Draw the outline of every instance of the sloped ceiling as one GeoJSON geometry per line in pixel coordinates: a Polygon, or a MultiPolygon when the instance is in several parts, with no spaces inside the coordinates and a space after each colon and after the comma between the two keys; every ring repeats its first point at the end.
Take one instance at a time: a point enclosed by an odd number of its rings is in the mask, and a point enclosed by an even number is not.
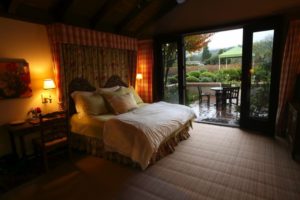
{"type": "Polygon", "coordinates": [[[260,18],[280,14],[286,15],[298,13],[300,19],[300,0],[225,0],[187,0],[187,2],[178,6],[168,13],[160,20],[144,31],[153,34],[175,33],[185,31],[193,31],[198,30],[204,27],[212,27],[260,18]]]}
{"type": "Polygon", "coordinates": [[[224,1],[220,0],[185,0],[183,4],[178,4],[176,0],[0,0],[0,16],[18,19],[37,23],[46,24],[58,22],[78,26],[95,30],[115,33],[140,38],[148,38],[158,34],[172,33],[199,29],[202,27],[221,25],[229,23],[277,14],[287,13],[291,10],[295,10],[300,12],[300,0],[228,0],[224,1]]]}

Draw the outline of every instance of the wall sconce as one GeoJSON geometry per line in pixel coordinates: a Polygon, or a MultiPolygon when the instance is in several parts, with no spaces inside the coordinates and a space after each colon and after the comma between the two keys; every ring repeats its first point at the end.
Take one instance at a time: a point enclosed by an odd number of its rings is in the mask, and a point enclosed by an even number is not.
{"type": "MultiPolygon", "coordinates": [[[[43,83],[43,89],[46,90],[54,89],[55,87],[54,81],[51,79],[45,79],[43,83]]],[[[49,91],[48,97],[43,97],[43,93],[41,96],[42,100],[42,103],[52,103],[52,100],[50,92],[49,91]]]]}
{"type": "Polygon", "coordinates": [[[136,78],[138,80],[142,80],[143,79],[143,75],[141,73],[137,73],[136,78]]]}

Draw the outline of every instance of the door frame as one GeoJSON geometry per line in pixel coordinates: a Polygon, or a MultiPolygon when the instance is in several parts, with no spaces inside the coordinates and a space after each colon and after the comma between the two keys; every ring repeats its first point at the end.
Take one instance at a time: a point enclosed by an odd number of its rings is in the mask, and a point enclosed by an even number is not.
{"type": "Polygon", "coordinates": [[[154,58],[155,67],[153,71],[154,71],[153,78],[154,76],[154,92],[155,90],[154,96],[154,100],[157,101],[163,99],[164,95],[164,70],[162,54],[162,45],[166,43],[171,43],[173,42],[177,44],[177,50],[178,54],[177,59],[178,67],[177,65],[178,71],[177,70],[178,76],[178,89],[179,103],[181,104],[185,104],[185,71],[185,62],[184,49],[183,36],[181,35],[175,35],[177,36],[167,37],[161,37],[155,40],[154,47],[155,51],[154,58]]]}
{"type": "Polygon", "coordinates": [[[279,86],[281,63],[283,50],[282,39],[282,32],[283,22],[281,18],[277,17],[273,17],[263,20],[258,21],[243,26],[243,46],[242,69],[241,104],[240,123],[240,127],[253,130],[260,131],[269,135],[274,135],[275,131],[275,125],[278,102],[279,86]],[[269,108],[268,113],[268,119],[264,120],[260,120],[253,118],[249,117],[250,109],[249,111],[250,103],[250,90],[251,82],[250,69],[252,65],[252,48],[253,32],[266,31],[267,30],[274,30],[273,44],[272,57],[271,80],[270,89],[269,108]]]}

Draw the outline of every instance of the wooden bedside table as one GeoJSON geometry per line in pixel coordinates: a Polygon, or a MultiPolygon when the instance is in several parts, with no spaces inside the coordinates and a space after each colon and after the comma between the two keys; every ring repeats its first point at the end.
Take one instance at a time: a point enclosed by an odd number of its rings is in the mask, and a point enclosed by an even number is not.
{"type": "Polygon", "coordinates": [[[17,153],[16,144],[15,138],[19,138],[21,150],[21,158],[25,158],[26,156],[25,140],[24,139],[25,136],[31,134],[40,130],[39,125],[40,124],[32,124],[28,122],[26,122],[22,124],[13,125],[9,124],[7,125],[8,131],[10,137],[12,152],[14,156],[19,157],[17,153]]]}
{"type": "MultiPolygon", "coordinates": [[[[10,136],[11,146],[13,155],[17,157],[15,158],[19,158],[17,151],[16,144],[16,138],[20,138],[19,139],[21,150],[21,158],[26,158],[27,154],[26,155],[25,141],[24,139],[26,135],[29,135],[34,133],[40,131],[40,126],[39,121],[35,121],[35,123],[31,123],[27,121],[25,123],[21,124],[14,125],[8,124],[7,126],[8,132],[10,136]]],[[[59,118],[63,117],[63,118],[67,116],[60,116],[59,118]]],[[[50,121],[53,118],[49,118],[50,121]]]]}

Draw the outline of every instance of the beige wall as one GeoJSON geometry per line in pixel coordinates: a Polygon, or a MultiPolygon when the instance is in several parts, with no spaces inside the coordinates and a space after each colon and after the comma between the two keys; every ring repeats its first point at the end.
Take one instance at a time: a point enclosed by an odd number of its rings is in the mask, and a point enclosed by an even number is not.
{"type": "Polygon", "coordinates": [[[20,98],[16,99],[0,100],[0,156],[8,153],[11,151],[9,138],[7,133],[2,125],[15,120],[23,120],[27,118],[27,112],[33,107],[40,106],[43,112],[49,112],[58,108],[55,91],[51,91],[54,100],[52,104],[41,104],[41,95],[43,92],[42,87],[43,79],[48,78],[53,78],[51,54],[47,36],[46,27],[42,25],[24,22],[0,17],[0,58],[23,58],[28,62],[31,76],[31,83],[33,92],[33,96],[29,98],[20,98]]]}

